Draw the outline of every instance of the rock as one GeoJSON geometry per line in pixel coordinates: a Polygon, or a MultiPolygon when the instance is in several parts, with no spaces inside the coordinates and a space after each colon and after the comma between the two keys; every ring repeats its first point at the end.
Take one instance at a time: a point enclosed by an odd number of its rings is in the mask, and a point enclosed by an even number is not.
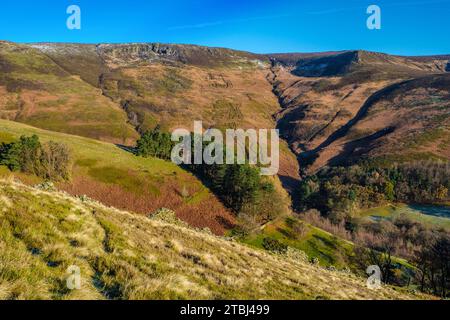
{"type": "Polygon", "coordinates": [[[34,186],[34,188],[45,191],[57,191],[56,187],[54,185],[51,181],[46,181],[42,183],[34,186]]]}
{"type": "Polygon", "coordinates": [[[165,208],[161,208],[150,214],[148,215],[149,219],[154,220],[160,221],[180,226],[187,227],[189,226],[183,221],[177,218],[176,214],[173,210],[165,208]]]}

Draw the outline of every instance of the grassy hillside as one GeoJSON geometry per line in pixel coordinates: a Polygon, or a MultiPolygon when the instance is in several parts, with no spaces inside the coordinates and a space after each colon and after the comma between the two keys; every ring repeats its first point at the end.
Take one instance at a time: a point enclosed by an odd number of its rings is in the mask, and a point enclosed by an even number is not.
{"type": "Polygon", "coordinates": [[[305,252],[310,259],[317,258],[321,266],[330,267],[332,266],[341,269],[352,267],[354,257],[353,248],[353,244],[345,240],[339,238],[325,231],[315,227],[293,216],[278,219],[267,224],[261,232],[248,236],[244,237],[243,242],[259,248],[263,249],[263,239],[268,238],[275,239],[288,246],[305,252]],[[298,223],[302,224],[304,229],[302,235],[294,230],[294,225],[298,223]]]}
{"type": "Polygon", "coordinates": [[[46,55],[34,48],[7,42],[0,42],[0,94],[0,118],[18,121],[49,130],[74,134],[117,143],[131,143],[136,139],[137,135],[132,126],[127,123],[127,115],[121,108],[102,95],[101,91],[62,68],[46,55]]]}
{"type": "MultiPolygon", "coordinates": [[[[73,173],[71,182],[57,184],[58,188],[65,190],[74,195],[87,195],[104,203],[115,207],[143,214],[147,214],[161,207],[166,207],[176,211],[179,217],[194,226],[202,228],[209,227],[212,231],[220,234],[233,224],[234,217],[200,181],[192,175],[172,163],[152,158],[144,158],[138,157],[112,144],[75,136],[47,131],[8,121],[0,120],[0,142],[8,142],[21,136],[36,134],[43,142],[51,140],[64,143],[72,150],[74,161],[73,173]],[[184,188],[188,194],[183,194],[184,188]]],[[[40,181],[36,178],[15,173],[22,181],[35,184],[40,181]]],[[[2,168],[0,174],[6,176],[11,175],[7,168],[2,168]]]]}
{"type": "Polygon", "coordinates": [[[365,285],[365,280],[345,273],[329,271],[305,262],[272,255],[204,233],[106,207],[90,201],[72,198],[62,193],[49,193],[7,181],[0,181],[0,250],[0,299],[7,299],[232,299],[409,299],[417,297],[386,287],[376,290],[369,290],[365,285]],[[67,267],[77,265],[81,271],[81,290],[69,291],[66,286],[67,267]]]}

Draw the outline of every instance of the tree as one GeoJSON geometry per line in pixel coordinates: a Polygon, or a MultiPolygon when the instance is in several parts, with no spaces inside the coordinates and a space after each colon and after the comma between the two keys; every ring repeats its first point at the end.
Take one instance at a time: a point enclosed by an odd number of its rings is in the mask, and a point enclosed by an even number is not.
{"type": "Polygon", "coordinates": [[[11,171],[20,171],[35,174],[37,174],[40,151],[41,146],[38,136],[34,135],[30,137],[21,136],[19,141],[8,144],[3,144],[0,153],[0,164],[7,166],[11,171]]]}
{"type": "Polygon", "coordinates": [[[47,179],[54,180],[62,179],[67,181],[70,177],[71,165],[71,155],[69,149],[66,145],[51,141],[42,146],[41,150],[40,159],[40,163],[38,175],[47,179]]]}
{"type": "Polygon", "coordinates": [[[415,261],[418,267],[419,273],[419,279],[422,291],[428,291],[447,299],[450,288],[450,236],[447,234],[439,234],[441,235],[435,236],[433,241],[428,241],[421,249],[416,252],[415,261]]]}
{"type": "Polygon", "coordinates": [[[387,200],[392,201],[395,199],[394,184],[390,181],[386,181],[386,182],[384,185],[384,195],[385,195],[387,200]]]}
{"type": "Polygon", "coordinates": [[[256,199],[259,190],[261,177],[257,168],[246,165],[232,164],[234,165],[228,165],[226,169],[225,176],[222,187],[222,193],[226,203],[235,213],[239,213],[246,204],[250,203],[256,199]]]}
{"type": "Polygon", "coordinates": [[[435,198],[439,200],[445,200],[448,196],[448,192],[449,190],[445,186],[441,185],[437,188],[435,198]]]}
{"type": "Polygon", "coordinates": [[[169,133],[163,132],[158,128],[157,128],[143,134],[137,142],[136,151],[138,156],[149,157],[156,157],[162,159],[167,160],[171,159],[171,154],[173,146],[174,146],[169,133]]]}

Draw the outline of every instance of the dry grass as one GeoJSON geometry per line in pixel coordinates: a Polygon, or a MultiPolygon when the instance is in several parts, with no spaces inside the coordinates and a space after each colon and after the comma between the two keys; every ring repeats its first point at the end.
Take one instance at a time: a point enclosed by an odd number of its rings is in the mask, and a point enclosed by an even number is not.
{"type": "Polygon", "coordinates": [[[0,298],[5,299],[324,299],[400,299],[421,298],[387,287],[377,290],[368,290],[363,279],[346,273],[329,271],[302,261],[274,255],[195,230],[164,223],[103,206],[95,202],[73,198],[63,193],[48,193],[12,182],[0,181],[1,204],[4,209],[0,214],[0,298]],[[65,285],[66,270],[71,264],[81,268],[82,290],[69,291],[65,285]]]}

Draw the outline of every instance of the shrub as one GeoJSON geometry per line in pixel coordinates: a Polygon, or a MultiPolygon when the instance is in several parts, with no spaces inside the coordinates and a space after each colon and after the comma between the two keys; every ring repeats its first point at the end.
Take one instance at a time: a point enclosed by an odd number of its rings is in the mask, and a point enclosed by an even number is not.
{"type": "Polygon", "coordinates": [[[169,133],[163,132],[158,128],[147,132],[141,136],[141,137],[137,142],[136,151],[137,155],[145,157],[156,157],[162,159],[167,160],[171,159],[171,152],[174,145],[171,140],[171,136],[169,133]]]}
{"type": "Polygon", "coordinates": [[[62,179],[67,180],[70,178],[71,166],[71,157],[70,152],[67,146],[63,144],[51,141],[41,146],[40,160],[38,172],[38,175],[47,179],[54,180],[62,179]]]}
{"type": "Polygon", "coordinates": [[[56,191],[56,189],[53,183],[49,181],[46,181],[42,183],[34,186],[34,188],[45,191],[56,191]]]}
{"type": "Polygon", "coordinates": [[[308,262],[309,260],[308,256],[304,251],[300,250],[290,247],[287,248],[286,256],[294,260],[302,262],[308,262]]]}
{"type": "Polygon", "coordinates": [[[286,254],[288,250],[288,246],[282,243],[276,239],[268,238],[264,238],[262,244],[264,249],[278,254],[286,254]]]}
{"type": "Polygon", "coordinates": [[[293,223],[292,228],[292,229],[296,238],[299,239],[303,237],[307,233],[308,229],[305,225],[305,223],[297,220],[293,223]]]}
{"type": "Polygon", "coordinates": [[[21,136],[18,141],[7,144],[3,144],[0,148],[0,164],[6,166],[12,171],[20,171],[26,173],[33,174],[42,178],[52,180],[57,180],[61,179],[66,180],[70,179],[71,163],[71,157],[70,152],[67,146],[63,144],[51,141],[42,145],[39,140],[38,136],[34,135],[30,137],[21,136]]]}

